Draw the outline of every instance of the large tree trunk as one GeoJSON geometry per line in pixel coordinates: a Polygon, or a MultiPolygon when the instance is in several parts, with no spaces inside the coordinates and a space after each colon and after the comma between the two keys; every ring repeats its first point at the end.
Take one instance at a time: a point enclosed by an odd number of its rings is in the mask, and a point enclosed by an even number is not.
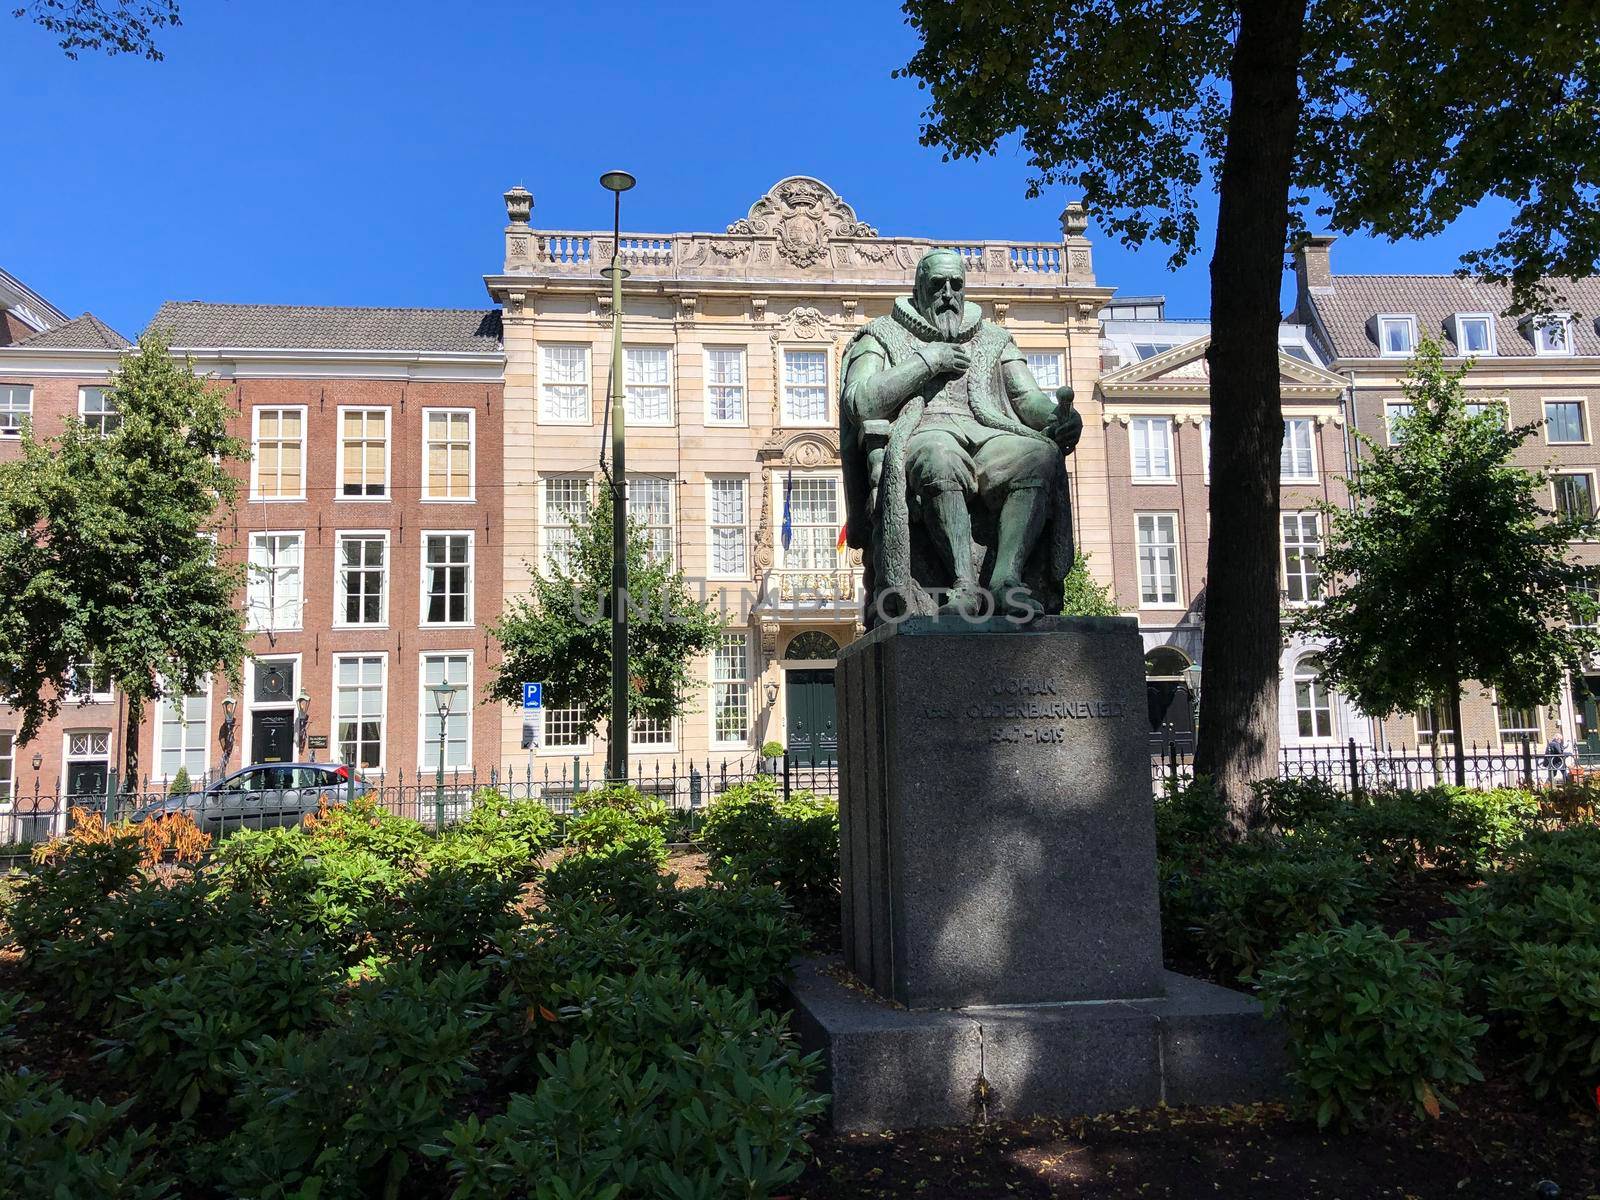
{"type": "Polygon", "coordinates": [[[1283,430],[1278,368],[1279,300],[1288,227],[1288,198],[1301,105],[1297,79],[1306,0],[1244,0],[1231,72],[1231,108],[1221,174],[1217,239],[1211,266],[1211,511],[1197,773],[1210,775],[1228,800],[1237,829],[1250,819],[1251,781],[1277,772],[1280,631],[1279,539],[1279,475],[1283,430]]]}
{"type": "Polygon", "coordinates": [[[1454,766],[1455,784],[1459,787],[1466,787],[1464,735],[1461,699],[1462,684],[1458,680],[1453,687],[1450,703],[1451,720],[1454,737],[1454,766]]]}
{"type": "Polygon", "coordinates": [[[144,707],[144,698],[130,692],[127,697],[125,709],[123,746],[124,750],[124,772],[121,791],[129,792],[138,791],[139,769],[140,765],[139,744],[144,707]]]}

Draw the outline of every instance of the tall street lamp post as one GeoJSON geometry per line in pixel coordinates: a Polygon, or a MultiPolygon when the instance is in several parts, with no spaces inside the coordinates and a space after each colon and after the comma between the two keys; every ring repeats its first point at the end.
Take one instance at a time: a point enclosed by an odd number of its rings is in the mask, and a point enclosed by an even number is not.
{"type": "Polygon", "coordinates": [[[628,587],[624,377],[622,343],[622,279],[627,273],[620,263],[620,195],[635,186],[636,178],[626,171],[614,170],[602,174],[600,184],[614,195],[614,232],[610,265],[606,272],[612,283],[611,411],[612,423],[612,458],[610,483],[613,503],[612,634],[611,698],[608,751],[608,780],[625,784],[628,777],[628,662],[627,591],[628,587]]]}
{"type": "Polygon", "coordinates": [[[435,789],[436,833],[442,832],[444,817],[444,774],[446,750],[447,721],[457,687],[447,681],[433,686],[430,690],[433,694],[439,718],[439,741],[435,789]]]}

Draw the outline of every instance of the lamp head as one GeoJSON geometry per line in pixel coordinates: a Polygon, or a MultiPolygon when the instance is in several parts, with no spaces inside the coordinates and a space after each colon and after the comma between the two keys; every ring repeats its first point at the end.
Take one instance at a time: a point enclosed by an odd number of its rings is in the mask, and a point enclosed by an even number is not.
{"type": "Polygon", "coordinates": [[[442,682],[429,689],[433,694],[438,714],[442,717],[449,716],[454,696],[458,689],[456,685],[446,682],[442,682]]]}
{"type": "Polygon", "coordinates": [[[311,699],[308,693],[303,688],[297,698],[296,703],[299,713],[303,716],[307,714],[311,705],[311,699]]]}
{"type": "Polygon", "coordinates": [[[232,695],[228,695],[222,702],[225,715],[230,719],[234,716],[237,703],[237,701],[232,695]]]}
{"type": "Polygon", "coordinates": [[[605,188],[619,194],[633,188],[636,183],[636,179],[631,173],[621,170],[610,170],[603,173],[600,178],[601,185],[605,188]]]}
{"type": "Polygon", "coordinates": [[[35,751],[32,756],[32,767],[35,772],[39,771],[42,765],[43,758],[42,753],[35,751]]]}

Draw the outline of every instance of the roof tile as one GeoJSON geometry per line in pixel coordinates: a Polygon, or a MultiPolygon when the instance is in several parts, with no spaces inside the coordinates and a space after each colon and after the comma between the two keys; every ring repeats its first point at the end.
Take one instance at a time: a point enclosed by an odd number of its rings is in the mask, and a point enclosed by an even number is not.
{"type": "Polygon", "coordinates": [[[409,351],[455,353],[498,353],[502,347],[500,310],[264,305],[169,301],[163,304],[148,328],[165,332],[176,349],[276,349],[409,351]]]}

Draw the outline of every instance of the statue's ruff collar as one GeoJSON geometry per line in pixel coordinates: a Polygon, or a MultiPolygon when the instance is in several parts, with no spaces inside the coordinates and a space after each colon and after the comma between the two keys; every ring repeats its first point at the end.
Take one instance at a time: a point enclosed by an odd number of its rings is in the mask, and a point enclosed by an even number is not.
{"type": "MultiPolygon", "coordinates": [[[[910,297],[901,297],[896,299],[892,310],[894,318],[915,337],[924,342],[941,342],[946,340],[944,334],[935,326],[926,320],[913,306],[910,297]]],[[[976,303],[964,302],[962,326],[954,341],[963,342],[971,340],[978,330],[982,320],[982,310],[976,303]]]]}

